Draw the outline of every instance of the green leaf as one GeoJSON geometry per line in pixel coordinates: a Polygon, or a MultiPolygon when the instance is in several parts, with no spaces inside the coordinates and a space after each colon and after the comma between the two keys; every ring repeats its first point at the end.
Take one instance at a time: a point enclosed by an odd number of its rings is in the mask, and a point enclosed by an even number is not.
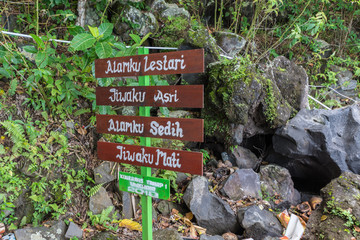
{"type": "MultiPolygon", "coordinates": [[[[7,153],[6,152],[4,147],[1,143],[0,145],[0,155],[7,153]]],[[[1,197],[0,199],[1,201],[1,197]]]]}
{"type": "Polygon", "coordinates": [[[110,110],[111,110],[111,106],[99,106],[99,114],[105,115],[103,114],[109,114],[110,110]]]}
{"type": "Polygon", "coordinates": [[[71,40],[70,46],[74,51],[83,50],[85,50],[93,46],[93,45],[96,41],[96,40],[91,34],[85,33],[81,33],[83,34],[76,35],[72,41],[71,40]]]}
{"type": "Polygon", "coordinates": [[[38,52],[36,48],[33,46],[30,45],[22,47],[23,50],[30,53],[37,53],[38,52]]]}
{"type": "Polygon", "coordinates": [[[152,33],[150,32],[142,38],[139,44],[142,45],[149,37],[152,33]]]}
{"type": "Polygon", "coordinates": [[[90,108],[84,108],[86,109],[81,109],[75,112],[74,115],[75,116],[77,116],[82,115],[82,114],[91,112],[90,108]]]}
{"type": "Polygon", "coordinates": [[[36,53],[35,62],[38,67],[38,68],[42,68],[46,67],[48,63],[48,59],[49,59],[47,54],[43,52],[39,52],[37,55],[36,53]]]}
{"type": "Polygon", "coordinates": [[[94,27],[88,26],[90,31],[93,36],[93,37],[98,38],[100,36],[99,31],[100,30],[96,27],[94,27]]]}
{"type": "Polygon", "coordinates": [[[105,38],[111,35],[113,30],[113,26],[114,27],[112,23],[104,23],[100,25],[98,31],[99,29],[99,33],[100,37],[102,34],[104,39],[105,38]]]}
{"type": "Polygon", "coordinates": [[[133,39],[136,44],[140,44],[141,40],[141,38],[137,35],[133,34],[129,34],[129,36],[133,39]]]}
{"type": "Polygon", "coordinates": [[[15,94],[18,83],[17,79],[15,78],[11,80],[10,85],[8,92],[10,95],[11,96],[13,96],[15,94]]]}
{"type": "Polygon", "coordinates": [[[104,42],[98,42],[96,45],[95,49],[96,53],[97,54],[99,58],[105,58],[110,57],[112,53],[112,49],[110,45],[108,43],[104,42]]]}
{"type": "Polygon", "coordinates": [[[116,48],[122,51],[125,51],[126,49],[126,45],[123,43],[117,43],[117,42],[113,44],[116,48]]]}
{"type": "Polygon", "coordinates": [[[39,36],[32,34],[29,35],[35,40],[35,42],[39,45],[37,46],[41,49],[45,49],[45,45],[41,38],[39,36]]]}
{"type": "Polygon", "coordinates": [[[69,33],[74,36],[85,32],[85,30],[80,26],[71,26],[73,27],[68,27],[69,33]]]}
{"type": "Polygon", "coordinates": [[[11,78],[11,76],[9,72],[5,69],[4,68],[0,68],[0,75],[2,75],[7,78],[11,78]]]}

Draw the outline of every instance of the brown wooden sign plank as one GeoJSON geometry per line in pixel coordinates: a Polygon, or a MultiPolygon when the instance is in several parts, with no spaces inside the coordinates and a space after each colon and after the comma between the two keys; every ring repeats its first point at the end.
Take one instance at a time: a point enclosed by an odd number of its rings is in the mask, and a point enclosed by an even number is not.
{"type": "Polygon", "coordinates": [[[175,51],[177,52],[158,53],[114,58],[98,59],[95,60],[95,78],[117,77],[134,76],[157,75],[172,74],[195,73],[199,73],[204,72],[204,49],[194,49],[196,50],[175,51]]]}
{"type": "Polygon", "coordinates": [[[189,141],[203,142],[203,119],[194,119],[174,118],[152,117],[127,116],[107,115],[96,115],[97,123],[97,133],[103,133],[125,135],[148,137],[171,139],[175,139],[189,141]]]}
{"type": "Polygon", "coordinates": [[[183,85],[181,86],[169,86],[125,87],[96,87],[96,104],[99,105],[124,106],[145,106],[168,107],[198,108],[204,108],[204,89],[203,85],[183,85]]]}
{"type": "Polygon", "coordinates": [[[203,155],[199,152],[195,152],[174,150],[159,148],[120,144],[119,143],[99,142],[97,144],[97,153],[99,159],[109,161],[129,164],[138,166],[142,166],[169,170],[193,174],[199,175],[203,175],[203,155]]]}

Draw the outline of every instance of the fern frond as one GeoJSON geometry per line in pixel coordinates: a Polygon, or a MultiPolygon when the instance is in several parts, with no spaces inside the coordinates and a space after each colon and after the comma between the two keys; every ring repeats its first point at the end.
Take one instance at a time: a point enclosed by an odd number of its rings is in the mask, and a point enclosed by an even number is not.
{"type": "Polygon", "coordinates": [[[101,184],[96,185],[90,189],[87,195],[90,197],[94,196],[100,189],[103,185],[103,183],[99,183],[101,184]]]}
{"type": "Polygon", "coordinates": [[[8,90],[9,95],[12,96],[15,94],[17,86],[18,86],[18,82],[16,78],[15,78],[11,80],[10,84],[10,88],[8,90]]]}
{"type": "Polygon", "coordinates": [[[13,152],[17,152],[18,149],[21,149],[28,145],[28,142],[26,138],[25,137],[25,131],[22,125],[19,124],[13,121],[7,120],[0,122],[0,123],[6,130],[6,134],[10,137],[14,145],[13,148],[13,152]]]}

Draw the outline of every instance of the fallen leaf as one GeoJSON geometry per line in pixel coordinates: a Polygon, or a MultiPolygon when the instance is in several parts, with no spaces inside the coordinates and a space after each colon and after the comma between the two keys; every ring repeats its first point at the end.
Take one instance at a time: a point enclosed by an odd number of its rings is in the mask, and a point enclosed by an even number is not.
{"type": "Polygon", "coordinates": [[[187,212],[189,213],[186,213],[185,217],[191,221],[193,218],[193,213],[191,212],[187,212]]]}
{"type": "Polygon", "coordinates": [[[327,218],[327,216],[326,215],[322,215],[321,217],[321,221],[325,221],[327,218]]]}
{"type": "Polygon", "coordinates": [[[138,223],[129,219],[124,219],[120,221],[119,226],[120,227],[124,227],[129,229],[132,230],[142,231],[142,226],[138,223]]]}
{"type": "Polygon", "coordinates": [[[84,135],[83,136],[87,134],[87,132],[85,128],[81,127],[77,129],[77,131],[80,135],[84,135]]]}
{"type": "Polygon", "coordinates": [[[191,225],[190,228],[190,237],[193,238],[197,238],[197,235],[194,225],[191,225]]]}
{"type": "Polygon", "coordinates": [[[360,228],[358,226],[354,226],[354,228],[356,232],[360,232],[360,228]]]}
{"type": "Polygon", "coordinates": [[[182,219],[186,225],[191,226],[192,224],[192,222],[188,219],[185,217],[182,219]]]}
{"type": "Polygon", "coordinates": [[[179,211],[174,208],[171,210],[172,215],[173,214],[179,214],[179,211]]]}
{"type": "Polygon", "coordinates": [[[197,231],[199,235],[204,234],[206,233],[206,229],[196,225],[193,225],[196,230],[197,231]]]}

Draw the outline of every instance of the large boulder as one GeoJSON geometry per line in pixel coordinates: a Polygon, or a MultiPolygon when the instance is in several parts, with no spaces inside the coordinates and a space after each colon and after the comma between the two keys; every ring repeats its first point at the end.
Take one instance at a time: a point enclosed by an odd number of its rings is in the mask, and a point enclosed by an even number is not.
{"type": "Polygon", "coordinates": [[[94,195],[90,197],[89,206],[89,210],[94,214],[101,214],[103,210],[108,209],[106,208],[112,207],[112,214],[114,211],[114,206],[111,200],[104,187],[100,187],[99,191],[94,194],[94,195]]]}
{"type": "Polygon", "coordinates": [[[231,153],[231,157],[235,160],[237,166],[242,169],[247,169],[249,168],[255,170],[258,168],[261,162],[255,154],[248,149],[244,148],[240,146],[237,146],[237,147],[233,149],[231,153]]]}
{"type": "Polygon", "coordinates": [[[65,235],[66,225],[63,221],[59,221],[55,223],[50,227],[43,227],[27,228],[19,229],[14,231],[15,237],[18,240],[28,240],[30,239],[35,240],[35,239],[42,240],[55,240],[53,239],[61,240],[65,240],[65,235]]]}
{"type": "Polygon", "coordinates": [[[161,229],[154,231],[153,235],[153,239],[156,240],[165,240],[163,239],[172,240],[181,240],[183,239],[176,229],[173,229],[169,228],[167,229],[161,229]]]}
{"type": "Polygon", "coordinates": [[[223,187],[222,190],[229,198],[236,201],[242,199],[246,197],[251,197],[260,198],[260,191],[261,193],[260,184],[260,179],[257,173],[256,173],[251,169],[238,169],[228,178],[223,187]]]}
{"type": "Polygon", "coordinates": [[[238,212],[238,220],[240,224],[245,230],[244,234],[246,237],[250,237],[254,239],[263,239],[267,236],[276,237],[280,237],[282,232],[282,228],[281,224],[274,214],[264,209],[260,209],[257,205],[252,205],[252,206],[240,209],[238,212]]]}
{"type": "Polygon", "coordinates": [[[227,232],[236,232],[240,230],[240,227],[237,222],[235,214],[228,204],[221,199],[215,195],[209,192],[207,179],[204,177],[195,177],[191,182],[185,192],[183,198],[186,204],[196,218],[198,225],[199,225],[207,229],[207,233],[213,235],[220,235],[227,232]]]}
{"type": "Polygon", "coordinates": [[[270,154],[266,161],[275,163],[285,167],[289,170],[293,178],[301,180],[303,184],[307,182],[311,185],[316,185],[320,188],[325,185],[332,179],[336,178],[344,171],[351,171],[357,174],[360,174],[360,157],[359,153],[360,145],[360,114],[358,105],[353,105],[348,107],[331,110],[322,110],[318,109],[312,110],[302,110],[282,128],[278,129],[273,137],[273,148],[274,152],[270,154]]]}
{"type": "Polygon", "coordinates": [[[109,162],[104,162],[94,169],[94,173],[95,183],[98,184],[104,184],[112,181],[116,179],[114,175],[116,174],[111,174],[112,168],[111,163],[109,162]]]}
{"type": "Polygon", "coordinates": [[[323,200],[319,208],[312,213],[306,226],[306,230],[302,239],[306,240],[329,239],[352,239],[356,239],[360,236],[359,232],[360,212],[360,176],[350,172],[344,172],[337,178],[333,180],[321,190],[321,195],[323,200]]]}
{"type": "Polygon", "coordinates": [[[144,12],[130,5],[117,2],[112,6],[112,10],[114,13],[110,22],[114,23],[114,32],[123,38],[123,40],[127,40],[129,32],[134,32],[141,36],[144,36],[149,33],[157,33],[159,26],[156,17],[150,12],[144,12]]]}
{"type": "Polygon", "coordinates": [[[297,205],[301,201],[301,197],[299,192],[294,188],[294,184],[291,178],[289,171],[285,168],[275,165],[270,164],[266,166],[261,167],[260,172],[260,177],[262,194],[264,199],[268,199],[274,208],[288,208],[292,205],[297,205]]]}
{"type": "Polygon", "coordinates": [[[287,121],[298,111],[307,106],[307,86],[308,78],[305,70],[301,67],[293,63],[284,57],[279,57],[265,66],[260,66],[251,65],[249,59],[243,58],[238,58],[231,60],[225,60],[213,63],[208,66],[208,83],[205,89],[206,102],[204,111],[205,125],[205,130],[207,135],[216,137],[219,141],[227,140],[231,144],[240,145],[243,137],[249,138],[258,134],[262,134],[273,133],[275,129],[286,124],[287,121]]]}
{"type": "Polygon", "coordinates": [[[227,56],[234,57],[235,57],[242,51],[246,44],[246,40],[240,36],[234,33],[219,31],[215,33],[215,37],[216,39],[218,44],[227,56]]]}

